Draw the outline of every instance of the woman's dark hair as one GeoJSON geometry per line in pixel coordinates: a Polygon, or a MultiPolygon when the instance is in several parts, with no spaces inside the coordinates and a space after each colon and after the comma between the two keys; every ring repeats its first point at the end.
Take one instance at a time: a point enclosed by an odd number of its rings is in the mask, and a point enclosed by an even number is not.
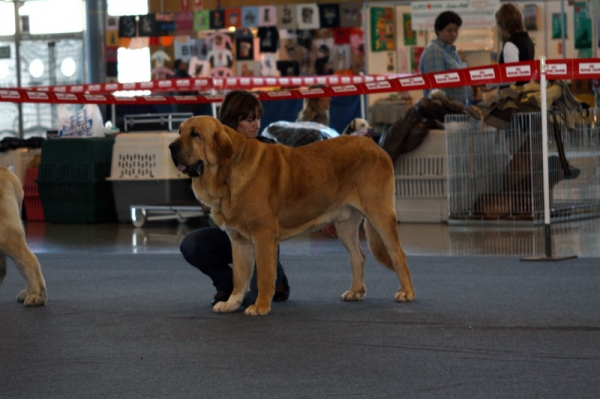
{"type": "Polygon", "coordinates": [[[502,35],[509,37],[513,34],[526,31],[523,19],[523,15],[518,7],[510,3],[504,3],[496,10],[495,15],[496,22],[502,35]]]}
{"type": "Polygon", "coordinates": [[[446,11],[441,13],[436,17],[434,25],[434,29],[437,37],[439,36],[438,32],[442,30],[451,23],[457,24],[457,27],[461,27],[462,23],[462,19],[456,12],[452,11],[446,11]]]}
{"type": "Polygon", "coordinates": [[[219,110],[219,119],[221,123],[230,127],[236,130],[240,120],[251,118],[261,119],[264,113],[264,109],[260,101],[250,92],[242,90],[234,90],[227,94],[223,101],[219,110]]]}
{"type": "MultiPolygon", "coordinates": [[[[320,102],[320,97],[313,97],[311,98],[303,98],[303,106],[298,115],[297,121],[314,121],[317,115],[328,110],[324,109],[320,102]]],[[[323,89],[327,87],[326,85],[322,84],[317,84],[307,87],[310,89],[323,89]]]]}

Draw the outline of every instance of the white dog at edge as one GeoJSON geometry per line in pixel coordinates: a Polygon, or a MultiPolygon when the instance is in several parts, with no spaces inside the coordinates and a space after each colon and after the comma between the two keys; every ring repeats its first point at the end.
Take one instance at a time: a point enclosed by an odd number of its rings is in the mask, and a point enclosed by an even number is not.
{"type": "Polygon", "coordinates": [[[24,302],[25,306],[44,306],[47,298],[45,281],[42,275],[38,258],[28,248],[25,237],[25,233],[21,219],[21,213],[24,194],[22,184],[16,175],[4,167],[0,167],[0,284],[6,275],[7,261],[7,256],[13,259],[26,283],[26,287],[17,297],[18,302],[24,302]]]}

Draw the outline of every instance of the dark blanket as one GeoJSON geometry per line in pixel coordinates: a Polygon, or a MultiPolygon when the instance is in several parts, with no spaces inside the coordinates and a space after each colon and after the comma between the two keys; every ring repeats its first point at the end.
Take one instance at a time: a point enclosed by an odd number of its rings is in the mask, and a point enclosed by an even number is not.
{"type": "Polygon", "coordinates": [[[404,117],[395,122],[380,138],[379,144],[390,156],[394,162],[401,155],[417,148],[423,141],[431,129],[438,128],[442,125],[446,115],[455,114],[461,114],[465,113],[465,109],[462,104],[448,99],[443,93],[438,92],[433,95],[434,98],[422,98],[411,108],[407,111],[404,117]]]}

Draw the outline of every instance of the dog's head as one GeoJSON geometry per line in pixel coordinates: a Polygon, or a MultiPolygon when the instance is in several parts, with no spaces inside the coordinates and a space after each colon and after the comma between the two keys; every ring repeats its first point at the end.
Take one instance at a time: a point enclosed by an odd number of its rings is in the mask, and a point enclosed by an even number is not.
{"type": "Polygon", "coordinates": [[[342,134],[350,134],[359,131],[372,129],[371,128],[369,124],[365,119],[359,118],[354,118],[345,129],[342,134]]]}
{"type": "Polygon", "coordinates": [[[198,177],[202,176],[206,168],[219,168],[226,164],[233,154],[233,144],[230,135],[238,133],[220,123],[217,119],[209,116],[196,116],[188,119],[181,124],[179,130],[179,136],[169,147],[173,161],[178,170],[192,177],[198,177]]]}

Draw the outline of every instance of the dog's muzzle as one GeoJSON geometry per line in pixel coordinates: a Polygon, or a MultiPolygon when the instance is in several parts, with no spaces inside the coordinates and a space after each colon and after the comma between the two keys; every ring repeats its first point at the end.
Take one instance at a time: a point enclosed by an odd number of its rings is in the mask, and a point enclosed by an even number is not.
{"type": "Polygon", "coordinates": [[[188,166],[181,162],[179,158],[180,146],[175,141],[168,146],[171,152],[171,156],[174,163],[177,169],[183,173],[191,177],[199,177],[203,174],[204,165],[202,160],[198,161],[196,164],[188,166]]]}

